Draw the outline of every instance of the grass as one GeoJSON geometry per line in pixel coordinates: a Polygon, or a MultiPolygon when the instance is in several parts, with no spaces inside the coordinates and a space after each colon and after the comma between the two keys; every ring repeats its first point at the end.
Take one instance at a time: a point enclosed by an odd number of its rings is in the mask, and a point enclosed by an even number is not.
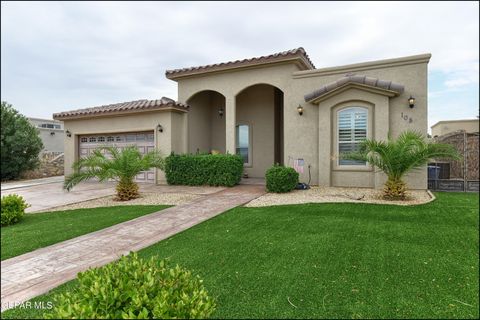
{"type": "Polygon", "coordinates": [[[50,212],[31,214],[26,214],[23,220],[17,224],[1,228],[1,261],[16,256],[50,245],[82,235],[92,232],[169,207],[164,205],[150,205],[146,206],[141,205],[137,206],[120,206],[50,212]]]}
{"type": "MultiPolygon", "coordinates": [[[[437,193],[438,200],[425,205],[411,207],[359,204],[311,204],[256,208],[237,208],[140,251],[142,257],[158,256],[165,257],[190,269],[201,276],[210,294],[216,298],[218,306],[213,318],[479,318],[479,237],[478,194],[437,193]]],[[[4,312],[2,318],[40,318],[43,310],[18,308],[4,312]]],[[[75,280],[31,301],[51,301],[53,294],[75,288],[75,280]]]]}

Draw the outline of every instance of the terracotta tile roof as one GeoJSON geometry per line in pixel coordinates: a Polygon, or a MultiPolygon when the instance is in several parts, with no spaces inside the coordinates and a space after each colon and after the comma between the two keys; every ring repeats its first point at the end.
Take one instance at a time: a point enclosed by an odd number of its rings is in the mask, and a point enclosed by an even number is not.
{"type": "Polygon", "coordinates": [[[335,90],[351,83],[359,84],[364,86],[382,89],[386,91],[390,91],[396,94],[401,94],[404,90],[404,86],[399,84],[394,83],[391,81],[368,77],[364,75],[347,74],[343,77],[331,83],[327,84],[312,92],[305,95],[304,98],[307,103],[330,93],[335,90]]]}
{"type": "Polygon", "coordinates": [[[80,109],[52,114],[54,119],[62,120],[70,118],[85,117],[123,113],[127,113],[139,111],[169,109],[175,109],[181,111],[187,111],[189,107],[185,104],[177,102],[172,99],[163,96],[161,99],[153,100],[148,100],[146,99],[133,101],[100,106],[80,109]]]}
{"type": "Polygon", "coordinates": [[[239,67],[259,65],[296,59],[299,61],[304,70],[311,70],[316,68],[308,56],[304,48],[300,47],[295,49],[259,57],[213,64],[201,66],[168,70],[166,72],[166,77],[170,79],[174,79],[178,77],[203,73],[230,69],[239,67]]]}

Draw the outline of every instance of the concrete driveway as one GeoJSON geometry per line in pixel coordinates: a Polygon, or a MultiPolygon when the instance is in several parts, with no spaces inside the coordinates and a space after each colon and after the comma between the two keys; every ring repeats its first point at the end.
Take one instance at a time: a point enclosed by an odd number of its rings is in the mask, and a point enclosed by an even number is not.
{"type": "MultiPolygon", "coordinates": [[[[53,178],[37,179],[2,184],[2,195],[15,194],[21,195],[31,207],[26,209],[26,213],[34,213],[38,211],[43,211],[52,208],[95,199],[115,194],[115,182],[109,182],[104,183],[94,182],[83,182],[74,187],[70,193],[62,189],[63,177],[51,177],[53,178]]],[[[174,186],[139,183],[140,188],[140,192],[159,193],[179,193],[186,194],[206,195],[216,193],[226,188],[223,187],[209,187],[201,186],[197,187],[191,186],[174,186]]]]}
{"type": "Polygon", "coordinates": [[[46,180],[43,184],[41,181],[31,180],[18,183],[17,187],[10,187],[6,188],[2,184],[2,196],[10,194],[17,194],[23,197],[31,207],[27,208],[25,212],[30,213],[50,208],[88,200],[115,194],[114,183],[104,183],[88,182],[77,185],[72,191],[68,192],[63,190],[63,179],[58,179],[55,181],[46,180]]]}

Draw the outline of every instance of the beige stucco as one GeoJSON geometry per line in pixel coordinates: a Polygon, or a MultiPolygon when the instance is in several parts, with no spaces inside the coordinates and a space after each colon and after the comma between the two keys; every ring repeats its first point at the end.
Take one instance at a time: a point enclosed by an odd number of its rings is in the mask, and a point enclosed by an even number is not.
{"type": "Polygon", "coordinates": [[[464,120],[460,120],[440,121],[435,124],[431,127],[432,131],[432,137],[441,136],[453,132],[457,131],[462,130],[466,131],[468,133],[479,132],[479,119],[468,119],[464,120]]]}
{"type": "MultiPolygon", "coordinates": [[[[311,184],[329,186],[381,187],[385,179],[384,175],[367,166],[359,167],[338,166],[336,156],[336,114],[338,110],[351,106],[362,106],[368,109],[369,124],[368,129],[369,138],[386,139],[389,133],[394,137],[406,130],[417,130],[427,135],[427,68],[430,54],[335,67],[302,71],[297,64],[287,61],[272,64],[252,66],[184,76],[175,78],[178,84],[178,101],[191,105],[188,113],[154,112],[146,114],[133,114],[117,117],[93,118],[65,121],[65,128],[71,131],[75,136],[65,138],[66,168],[76,157],[76,138],[77,134],[153,130],[160,122],[164,128],[164,133],[155,132],[156,146],[166,154],[172,152],[207,152],[218,150],[222,152],[236,153],[235,125],[246,123],[251,125],[252,141],[252,164],[244,169],[251,177],[263,177],[266,169],[274,163],[274,87],[283,92],[283,162],[288,166],[290,158],[304,158],[306,163],[305,172],[300,175],[300,180],[307,182],[309,178],[307,166],[311,166],[311,184]],[[314,103],[306,103],[303,96],[342,77],[348,73],[352,73],[390,81],[404,86],[405,90],[399,95],[351,85],[314,103]],[[407,100],[411,95],[416,99],[415,108],[410,108],[407,100]],[[299,115],[297,108],[300,104],[304,109],[303,115],[299,115]],[[223,117],[218,114],[219,107],[224,109],[223,117]]],[[[407,177],[408,187],[415,189],[425,189],[427,185],[427,173],[425,168],[407,177]]],[[[157,182],[165,181],[160,173],[157,182]]]]}
{"type": "MultiPolygon", "coordinates": [[[[335,168],[332,164],[334,142],[332,130],[332,109],[342,104],[362,102],[372,106],[372,137],[385,140],[389,132],[394,137],[408,129],[427,133],[427,67],[430,54],[416,56],[363,63],[340,67],[301,71],[293,64],[281,64],[214,73],[206,75],[198,75],[177,79],[179,101],[183,102],[196,93],[205,90],[214,90],[226,97],[226,113],[225,142],[227,151],[231,153],[235,152],[235,126],[239,121],[237,94],[249,86],[260,83],[273,85],[284,92],[284,163],[288,164],[288,158],[304,158],[307,164],[311,165],[312,184],[373,187],[380,188],[384,180],[383,174],[376,174],[371,171],[357,171],[335,168]],[[338,79],[349,72],[395,82],[405,86],[404,92],[398,96],[389,97],[364,90],[349,89],[331,97],[317,105],[304,102],[304,95],[338,79]],[[415,108],[409,108],[407,100],[412,95],[416,101],[415,108]],[[305,108],[301,117],[296,110],[299,104],[305,108]]],[[[425,189],[427,185],[426,169],[409,176],[406,181],[410,187],[416,189],[425,189]]],[[[262,151],[260,155],[254,150],[253,158],[264,158],[263,164],[271,161],[270,148],[262,151]]],[[[308,169],[299,177],[303,181],[308,181],[308,169]]],[[[249,121],[254,121],[260,114],[251,114],[249,121]]],[[[255,171],[254,165],[250,170],[255,171]]]]}
{"type": "MultiPolygon", "coordinates": [[[[154,112],[145,112],[127,115],[117,116],[109,116],[85,118],[68,120],[64,120],[64,128],[71,133],[71,137],[65,136],[64,142],[65,150],[65,175],[72,174],[72,164],[78,157],[78,150],[79,136],[87,134],[119,133],[124,132],[154,131],[155,147],[166,156],[172,152],[181,153],[186,151],[181,133],[183,128],[185,114],[169,111],[158,111],[154,112]],[[163,132],[159,132],[156,127],[160,124],[163,128],[163,132]]],[[[157,183],[165,183],[164,173],[157,169],[156,180],[157,183]]]]}

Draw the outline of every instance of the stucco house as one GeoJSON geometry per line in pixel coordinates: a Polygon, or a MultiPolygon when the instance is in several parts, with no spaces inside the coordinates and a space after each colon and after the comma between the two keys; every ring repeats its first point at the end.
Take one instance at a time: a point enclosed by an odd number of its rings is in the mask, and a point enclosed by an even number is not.
{"type": "Polygon", "coordinates": [[[39,118],[29,117],[28,121],[38,129],[40,137],[43,143],[44,147],[41,153],[46,153],[59,154],[63,153],[64,149],[64,136],[63,123],[60,121],[49,119],[43,119],[39,118]]]}
{"type": "MultiPolygon", "coordinates": [[[[264,177],[266,169],[275,163],[290,165],[296,160],[305,166],[300,179],[307,182],[311,174],[311,184],[326,186],[348,186],[380,188],[385,180],[384,175],[365,163],[341,159],[338,154],[356,149],[363,138],[386,139],[389,132],[394,136],[409,128],[427,134],[427,66],[431,55],[427,54],[317,69],[302,48],[254,58],[189,68],[166,70],[166,77],[178,83],[178,102],[165,98],[157,100],[142,100],[75,110],[54,114],[54,118],[65,122],[65,166],[67,175],[74,160],[89,153],[94,148],[103,144],[112,144],[120,146],[136,143],[142,152],[155,147],[165,153],[227,152],[241,154],[245,163],[245,171],[251,177],[264,177]]],[[[427,188],[427,169],[406,177],[410,188],[421,189],[427,188]]],[[[138,176],[137,181],[165,183],[163,172],[151,170],[138,176]]]]}

